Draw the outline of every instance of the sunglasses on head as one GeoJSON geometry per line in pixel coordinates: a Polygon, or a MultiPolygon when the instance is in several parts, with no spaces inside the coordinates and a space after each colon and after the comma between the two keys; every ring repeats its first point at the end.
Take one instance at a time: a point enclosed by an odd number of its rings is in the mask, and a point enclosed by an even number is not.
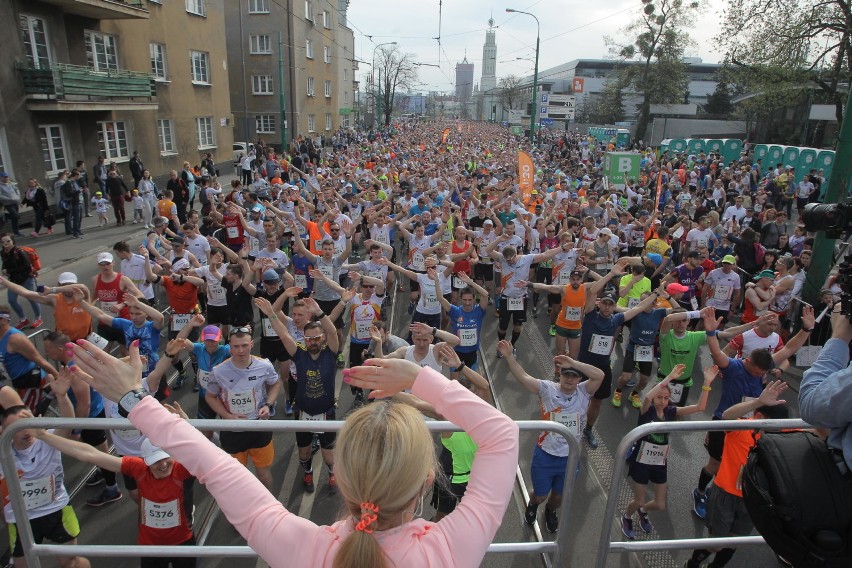
{"type": "Polygon", "coordinates": [[[249,334],[253,333],[251,328],[247,326],[242,326],[244,327],[238,327],[232,328],[229,332],[229,337],[234,335],[237,334],[249,334]]]}

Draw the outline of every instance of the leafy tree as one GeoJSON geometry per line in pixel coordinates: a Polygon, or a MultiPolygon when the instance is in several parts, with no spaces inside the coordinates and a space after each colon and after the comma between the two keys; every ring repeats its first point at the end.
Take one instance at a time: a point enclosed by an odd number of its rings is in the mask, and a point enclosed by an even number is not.
{"type": "Polygon", "coordinates": [[[623,76],[618,73],[613,73],[608,76],[599,99],[597,109],[597,114],[595,122],[601,124],[612,124],[624,120],[625,116],[624,93],[626,86],[623,76]]]}
{"type": "Polygon", "coordinates": [[[724,79],[720,79],[717,84],[713,93],[708,95],[706,104],[703,107],[703,111],[708,114],[721,117],[730,115],[734,110],[731,93],[728,85],[724,79]]]}
{"type": "Polygon", "coordinates": [[[503,108],[508,109],[519,109],[523,102],[522,91],[520,87],[522,82],[521,78],[513,74],[511,74],[499,79],[498,85],[499,91],[499,100],[503,108]]]}
{"type": "Polygon", "coordinates": [[[402,54],[396,45],[380,46],[376,51],[376,66],[378,74],[379,94],[382,105],[382,120],[384,127],[389,126],[394,108],[397,90],[403,91],[410,90],[417,81],[417,68],[414,64],[416,57],[412,54],[402,54]]]}

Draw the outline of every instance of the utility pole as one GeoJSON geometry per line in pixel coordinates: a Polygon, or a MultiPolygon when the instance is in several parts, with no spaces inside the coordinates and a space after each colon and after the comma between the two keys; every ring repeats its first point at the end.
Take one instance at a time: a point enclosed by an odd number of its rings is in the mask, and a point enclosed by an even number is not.
{"type": "MultiPolygon", "coordinates": [[[[848,97],[840,130],[836,151],[834,166],[823,203],[827,204],[838,203],[845,200],[849,194],[850,184],[852,177],[852,114],[852,97],[848,97]]],[[[817,305],[820,290],[824,284],[833,264],[836,239],[827,237],[823,231],[818,231],[816,236],[810,265],[807,270],[803,293],[805,300],[812,305],[817,305]]]]}
{"type": "Polygon", "coordinates": [[[287,151],[286,120],[285,98],[284,87],[284,83],[283,36],[283,32],[278,31],[278,68],[279,90],[279,115],[281,138],[282,154],[287,151]]]}

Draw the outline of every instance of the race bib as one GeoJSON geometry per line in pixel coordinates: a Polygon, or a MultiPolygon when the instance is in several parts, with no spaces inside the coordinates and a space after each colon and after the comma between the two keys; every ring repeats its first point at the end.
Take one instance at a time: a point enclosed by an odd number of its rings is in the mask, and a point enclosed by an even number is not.
{"type": "Polygon", "coordinates": [[[207,389],[209,384],[211,373],[210,371],[206,371],[199,369],[197,373],[198,383],[200,388],[207,389]]]}
{"type": "Polygon", "coordinates": [[[593,334],[589,346],[589,352],[598,355],[610,355],[613,345],[613,337],[597,334],[593,334]]]}
{"type": "Polygon", "coordinates": [[[250,389],[245,391],[229,392],[228,395],[228,404],[229,412],[233,414],[244,415],[249,415],[254,413],[257,409],[254,390],[250,389]]]}
{"type": "Polygon", "coordinates": [[[477,329],[459,329],[460,346],[465,347],[469,347],[477,345],[478,338],[477,329]]]}
{"type": "Polygon", "coordinates": [[[680,383],[669,382],[668,386],[670,391],[670,401],[676,404],[680,403],[683,396],[684,390],[684,385],[680,383]]]}
{"type": "Polygon", "coordinates": [[[411,268],[412,270],[421,272],[425,271],[425,258],[421,251],[417,251],[412,255],[411,264],[411,268]]]}
{"type": "Polygon", "coordinates": [[[731,299],[733,289],[732,286],[722,285],[717,285],[714,289],[714,299],[720,301],[727,301],[731,299]]]}
{"type": "Polygon", "coordinates": [[[179,526],[180,522],[179,501],[176,499],[163,503],[159,503],[143,499],[144,525],[152,528],[163,529],[169,529],[179,526]]]}
{"type": "Polygon", "coordinates": [[[796,352],[796,367],[808,367],[812,366],[822,349],[820,346],[803,346],[796,352]]]}
{"type": "Polygon", "coordinates": [[[92,331],[86,338],[89,342],[93,344],[99,348],[104,350],[107,348],[109,341],[92,331]]]}
{"type": "Polygon", "coordinates": [[[551,412],[550,415],[551,420],[560,424],[566,427],[574,437],[579,437],[580,433],[580,420],[579,413],[575,412],[559,411],[561,412],[551,412]]]}
{"type": "Polygon", "coordinates": [[[379,243],[388,245],[390,244],[389,240],[389,236],[382,233],[376,235],[373,239],[374,240],[379,243]]]}
{"type": "MultiPolygon", "coordinates": [[[[301,410],[299,417],[300,420],[309,421],[321,421],[326,419],[326,414],[322,413],[314,415],[309,414],[301,410]]],[[[316,431],[312,433],[318,434],[323,432],[316,431]]]]}
{"type": "Polygon", "coordinates": [[[132,441],[137,439],[141,436],[141,432],[136,429],[130,429],[128,430],[113,430],[112,433],[117,436],[123,440],[128,441],[132,441]]]}
{"type": "Polygon", "coordinates": [[[467,284],[457,276],[453,276],[453,287],[457,289],[461,289],[466,288],[467,284]]]}
{"type": "Polygon", "coordinates": [[[175,332],[182,330],[185,326],[189,324],[192,314],[177,314],[173,313],[171,316],[171,330],[175,332]]]}
{"type": "Polygon", "coordinates": [[[356,321],[355,330],[355,338],[359,339],[364,340],[370,339],[370,335],[371,329],[373,325],[373,319],[368,321],[356,321]]]}
{"type": "Polygon", "coordinates": [[[558,272],[557,276],[557,280],[556,285],[567,285],[570,281],[570,272],[565,270],[558,272]]]}
{"type": "Polygon", "coordinates": [[[567,306],[565,312],[565,316],[566,320],[571,321],[580,321],[582,313],[582,307],[577,307],[567,306]]]}
{"type": "Polygon", "coordinates": [[[333,270],[333,266],[323,265],[318,265],[317,268],[321,274],[330,279],[334,281],[333,270]]]}
{"type": "Polygon", "coordinates": [[[634,361],[639,362],[649,362],[653,360],[653,346],[640,346],[636,345],[634,352],[634,361]]]}
{"type": "Polygon", "coordinates": [[[637,462],[645,465],[658,466],[666,465],[666,459],[669,447],[668,445],[661,445],[653,444],[647,441],[643,441],[640,446],[637,456],[637,462]]]}
{"type": "Polygon", "coordinates": [[[100,303],[102,311],[107,312],[105,313],[110,314],[117,313],[113,311],[113,307],[117,305],[118,302],[113,302],[101,301],[100,303]]]}
{"type": "Polygon", "coordinates": [[[692,297],[690,300],[690,304],[693,310],[698,310],[699,306],[698,301],[696,297],[692,297]]]}
{"type": "Polygon", "coordinates": [[[318,239],[314,241],[314,248],[317,250],[321,250],[322,248],[322,244],[323,240],[322,239],[318,239]]]}
{"type": "Polygon", "coordinates": [[[207,284],[208,296],[211,302],[218,302],[226,299],[226,292],[224,288],[219,281],[212,280],[208,280],[207,284]]]}
{"type": "Polygon", "coordinates": [[[439,307],[439,301],[437,297],[434,293],[424,294],[422,298],[423,300],[423,305],[424,309],[435,309],[439,307]]]}
{"type": "Polygon", "coordinates": [[[54,498],[55,484],[54,475],[32,480],[21,479],[20,482],[22,495],[24,499],[27,510],[32,510],[50,504],[54,498]]]}
{"type": "Polygon", "coordinates": [[[261,323],[262,321],[262,332],[264,337],[277,337],[277,334],[274,329],[272,325],[272,321],[268,318],[262,318],[261,323]]]}
{"type": "Polygon", "coordinates": [[[307,289],[307,275],[303,274],[295,274],[294,276],[295,286],[303,289],[307,289]]]}
{"type": "Polygon", "coordinates": [[[524,297],[507,297],[507,303],[509,311],[522,311],[524,308],[524,297]]]}
{"type": "Polygon", "coordinates": [[[641,303],[641,299],[640,298],[630,297],[632,298],[628,298],[628,301],[627,305],[628,309],[634,308],[635,307],[641,303]]]}
{"type": "Polygon", "coordinates": [[[235,239],[239,237],[239,231],[237,227],[228,227],[227,230],[227,234],[228,238],[233,239],[235,239]]]}

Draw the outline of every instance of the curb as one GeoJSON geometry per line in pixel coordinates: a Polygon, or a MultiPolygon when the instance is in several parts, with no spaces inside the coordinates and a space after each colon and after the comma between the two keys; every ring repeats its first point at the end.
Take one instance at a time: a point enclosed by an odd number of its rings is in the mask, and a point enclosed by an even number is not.
{"type": "MultiPolygon", "coordinates": [[[[90,249],[70,258],[64,260],[63,265],[55,267],[50,266],[42,268],[39,272],[39,277],[54,271],[59,271],[65,265],[70,264],[91,256],[94,256],[101,252],[113,250],[108,244],[90,249]]],[[[127,240],[131,240],[136,238],[136,234],[131,234],[127,240]]],[[[140,232],[139,235],[143,236],[144,232],[140,232]]]]}

